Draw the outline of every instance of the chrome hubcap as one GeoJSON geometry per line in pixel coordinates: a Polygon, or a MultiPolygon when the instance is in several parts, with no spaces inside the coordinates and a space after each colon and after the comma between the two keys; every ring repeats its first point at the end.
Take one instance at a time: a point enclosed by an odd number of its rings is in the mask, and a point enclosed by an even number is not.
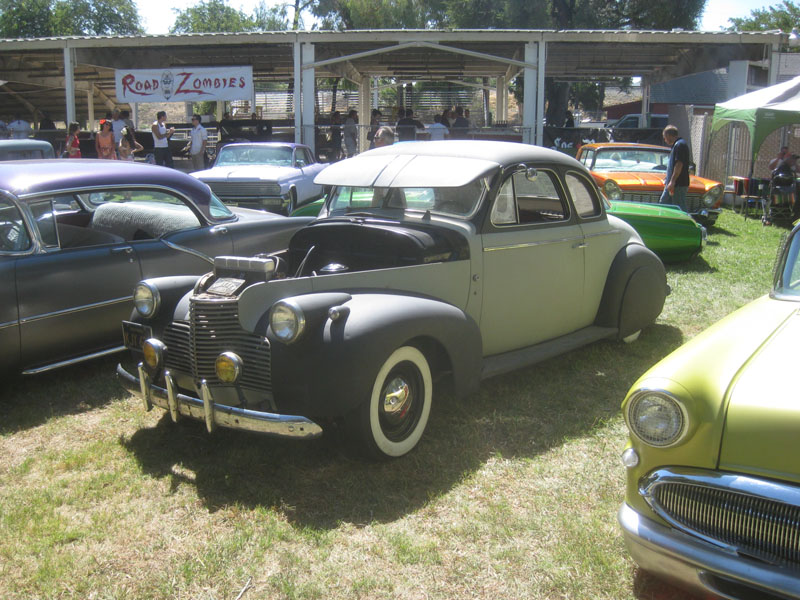
{"type": "Polygon", "coordinates": [[[406,417],[412,402],[412,396],[409,385],[402,377],[396,377],[388,382],[384,388],[383,403],[383,413],[389,425],[395,425],[401,422],[406,417]]]}

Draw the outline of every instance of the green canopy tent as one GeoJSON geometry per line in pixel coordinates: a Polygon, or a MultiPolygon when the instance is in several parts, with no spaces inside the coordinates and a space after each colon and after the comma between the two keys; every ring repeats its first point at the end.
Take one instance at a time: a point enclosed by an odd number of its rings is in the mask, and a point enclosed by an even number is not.
{"type": "Polygon", "coordinates": [[[716,105],[712,125],[712,134],[731,122],[743,123],[750,134],[752,152],[749,176],[752,178],[755,160],[762,144],[769,134],[779,128],[800,122],[800,77],[796,77],[791,80],[746,94],[716,105]]]}

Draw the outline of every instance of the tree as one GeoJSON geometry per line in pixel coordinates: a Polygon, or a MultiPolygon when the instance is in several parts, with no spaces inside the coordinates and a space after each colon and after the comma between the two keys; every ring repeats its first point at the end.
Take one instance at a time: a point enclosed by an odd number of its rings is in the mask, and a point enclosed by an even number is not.
{"type": "Polygon", "coordinates": [[[733,24],[728,28],[729,31],[765,31],[779,29],[785,32],[789,32],[800,23],[800,6],[789,0],[784,0],[780,4],[763,9],[752,10],[750,17],[738,18],[730,18],[729,22],[733,24]]]}
{"type": "Polygon", "coordinates": [[[9,38],[23,38],[80,35],[121,35],[138,34],[143,32],[134,0],[0,0],[0,37],[9,38]]]}
{"type": "Polygon", "coordinates": [[[169,30],[173,33],[208,33],[231,32],[246,32],[262,30],[287,30],[285,8],[277,7],[267,8],[263,1],[257,6],[252,16],[246,14],[227,5],[225,0],[202,0],[197,4],[183,10],[175,9],[176,17],[174,24],[169,30]]]}

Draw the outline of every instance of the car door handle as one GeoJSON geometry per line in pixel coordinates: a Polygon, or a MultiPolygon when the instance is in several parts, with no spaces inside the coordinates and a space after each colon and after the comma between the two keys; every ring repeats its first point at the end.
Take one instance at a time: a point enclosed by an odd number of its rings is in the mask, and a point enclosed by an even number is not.
{"type": "Polygon", "coordinates": [[[573,250],[574,249],[582,249],[587,247],[587,243],[585,242],[578,242],[572,245],[573,250]]]}
{"type": "Polygon", "coordinates": [[[133,248],[130,246],[122,246],[120,247],[116,247],[111,249],[111,254],[127,254],[129,255],[133,253],[133,248]]]}
{"type": "Polygon", "coordinates": [[[223,235],[228,233],[228,231],[227,227],[223,226],[219,226],[211,228],[211,234],[216,235],[223,235]]]}

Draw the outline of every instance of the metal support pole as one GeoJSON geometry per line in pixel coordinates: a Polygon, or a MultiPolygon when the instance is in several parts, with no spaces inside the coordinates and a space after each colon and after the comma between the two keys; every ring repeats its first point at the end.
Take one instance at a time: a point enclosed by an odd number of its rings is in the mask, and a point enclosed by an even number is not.
{"type": "Polygon", "coordinates": [[[301,96],[300,92],[302,76],[301,61],[301,42],[295,41],[293,45],[294,94],[294,139],[295,143],[300,143],[302,138],[302,130],[301,107],[300,100],[301,96]]]}
{"type": "Polygon", "coordinates": [[[536,63],[538,68],[537,75],[537,95],[536,118],[536,145],[542,146],[544,139],[544,120],[545,98],[545,76],[546,54],[546,42],[542,41],[538,45],[538,54],[536,63]]]}
{"type": "MultiPolygon", "coordinates": [[[[314,66],[302,69],[302,141],[307,145],[315,152],[315,116],[314,112],[315,102],[315,69],[314,66]]],[[[301,53],[303,66],[313,64],[315,59],[315,46],[310,43],[303,43],[301,53]]],[[[300,95],[300,90],[296,87],[295,94],[300,95]]]]}
{"type": "Polygon", "coordinates": [[[535,126],[536,117],[537,91],[537,74],[540,69],[538,62],[537,43],[530,42],[525,44],[525,62],[529,64],[537,64],[537,69],[526,67],[523,73],[524,80],[523,93],[523,122],[522,139],[523,143],[530,144],[534,143],[533,131],[535,126]]]}
{"type": "Polygon", "coordinates": [[[69,123],[76,121],[75,92],[75,87],[73,65],[74,59],[73,50],[68,46],[63,49],[65,82],[66,108],[66,122],[69,123]]]}

